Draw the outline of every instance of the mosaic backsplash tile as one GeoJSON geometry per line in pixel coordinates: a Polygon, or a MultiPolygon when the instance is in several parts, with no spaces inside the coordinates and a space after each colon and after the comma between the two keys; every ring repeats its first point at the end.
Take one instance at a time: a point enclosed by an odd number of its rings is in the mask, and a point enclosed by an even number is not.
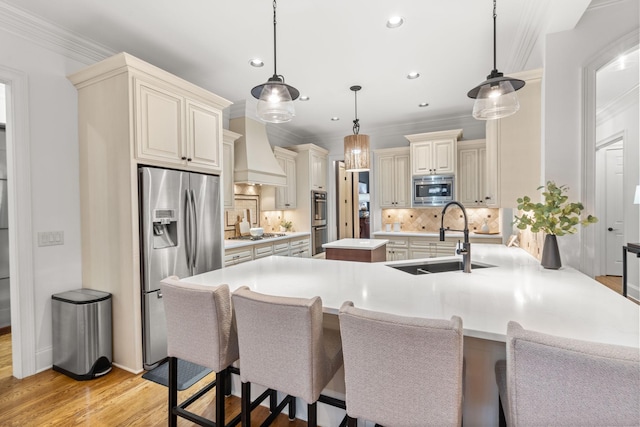
{"type": "MultiPolygon", "coordinates": [[[[402,209],[382,209],[382,226],[384,230],[385,224],[392,224],[395,222],[400,222],[402,231],[434,232],[438,232],[440,228],[442,207],[438,208],[402,209]]],[[[469,224],[470,231],[481,231],[485,220],[489,228],[489,232],[500,232],[500,208],[466,208],[469,224]]],[[[457,206],[453,206],[448,209],[445,217],[444,226],[454,229],[464,229],[464,221],[462,211],[457,206]]]]}

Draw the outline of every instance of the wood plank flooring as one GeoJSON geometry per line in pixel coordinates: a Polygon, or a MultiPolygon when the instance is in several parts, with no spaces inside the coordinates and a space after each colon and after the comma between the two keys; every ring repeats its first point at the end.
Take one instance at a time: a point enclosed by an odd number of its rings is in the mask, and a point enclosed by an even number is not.
{"type": "MultiPolygon", "coordinates": [[[[167,425],[167,388],[128,372],[117,368],[103,377],[87,381],[77,381],[50,369],[41,373],[19,380],[12,376],[11,359],[11,335],[1,335],[0,340],[0,426],[142,426],[146,427],[167,425]]],[[[212,391],[191,406],[191,410],[210,419],[215,419],[215,392],[212,391]]],[[[307,423],[300,420],[289,421],[285,411],[273,425],[279,427],[305,427],[307,423]]],[[[228,420],[240,412],[240,398],[231,397],[227,399],[226,411],[228,420]]],[[[179,393],[179,401],[183,400],[216,376],[212,373],[191,388],[179,393]]],[[[252,412],[252,426],[257,426],[268,416],[268,408],[260,407],[252,412]]],[[[185,420],[179,419],[178,426],[190,426],[195,425],[185,420]]]]}

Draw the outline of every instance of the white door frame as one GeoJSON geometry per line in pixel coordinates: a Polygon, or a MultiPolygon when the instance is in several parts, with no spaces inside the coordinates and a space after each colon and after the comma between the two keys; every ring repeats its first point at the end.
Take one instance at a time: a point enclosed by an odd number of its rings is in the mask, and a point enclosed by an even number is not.
{"type": "MultiPolygon", "coordinates": [[[[596,191],[595,197],[596,203],[596,216],[601,220],[598,223],[596,234],[596,242],[600,242],[603,244],[597,246],[600,248],[606,248],[607,231],[604,230],[609,224],[604,222],[607,218],[606,213],[606,206],[602,201],[606,196],[604,189],[601,191],[596,191]]],[[[624,143],[627,132],[623,130],[612,135],[596,143],[596,164],[599,156],[604,156],[607,149],[617,146],[624,150],[624,143]]],[[[606,265],[607,259],[607,251],[604,249],[599,249],[597,254],[600,258],[595,258],[594,273],[595,276],[606,275],[607,271],[606,265]]],[[[603,171],[596,167],[595,172],[597,181],[599,179],[604,182],[606,178],[603,171]]],[[[598,188],[598,184],[596,184],[596,189],[598,188]]]]}
{"type": "Polygon", "coordinates": [[[10,290],[13,376],[19,379],[36,374],[36,352],[33,265],[33,240],[32,226],[30,152],[28,94],[28,75],[20,71],[0,66],[0,81],[6,85],[7,113],[6,135],[7,141],[8,203],[10,269],[11,273],[10,290]]]}
{"type": "MultiPolygon", "coordinates": [[[[640,41],[638,30],[636,29],[602,49],[583,69],[583,86],[582,121],[583,125],[582,132],[583,139],[582,162],[582,175],[581,198],[587,212],[596,212],[596,185],[595,181],[596,171],[596,85],[597,71],[606,64],[615,59],[620,52],[624,52],[638,45],[640,41]]],[[[598,242],[596,233],[597,227],[586,227],[581,229],[580,271],[589,276],[594,278],[596,260],[600,260],[602,251],[598,242]]]]}

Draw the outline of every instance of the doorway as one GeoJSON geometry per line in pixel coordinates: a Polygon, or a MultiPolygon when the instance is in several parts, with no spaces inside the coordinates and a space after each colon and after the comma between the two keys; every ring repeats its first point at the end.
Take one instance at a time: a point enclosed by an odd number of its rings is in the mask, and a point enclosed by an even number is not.
{"type": "Polygon", "coordinates": [[[339,160],[336,164],[336,184],[337,229],[337,236],[338,240],[346,238],[362,238],[366,239],[370,238],[370,207],[369,184],[369,172],[346,172],[344,162],[339,160]]]}

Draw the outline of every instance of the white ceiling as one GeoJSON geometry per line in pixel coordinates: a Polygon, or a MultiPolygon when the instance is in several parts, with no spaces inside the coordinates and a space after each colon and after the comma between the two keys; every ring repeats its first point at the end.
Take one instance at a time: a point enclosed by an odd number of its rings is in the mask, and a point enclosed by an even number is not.
{"type": "MultiPolygon", "coordinates": [[[[471,116],[472,102],[465,93],[486,78],[492,68],[492,0],[393,0],[279,0],[278,5],[278,73],[285,76],[286,82],[311,98],[308,102],[296,101],[296,116],[292,122],[278,126],[300,137],[350,133],[354,112],[354,97],[349,87],[356,84],[364,87],[358,95],[358,112],[362,131],[405,123],[414,123],[455,116],[471,116]],[[399,29],[388,29],[384,24],[390,15],[402,15],[407,22],[399,29]],[[422,76],[412,81],[406,78],[409,71],[418,71],[422,76]],[[430,107],[418,108],[420,102],[428,102],[430,107]],[[336,122],[329,121],[333,115],[341,118],[336,122]]],[[[272,2],[267,0],[0,0],[103,46],[111,52],[125,51],[233,101],[246,100],[252,87],[265,82],[273,73],[272,2]],[[264,60],[264,68],[252,68],[247,62],[256,56],[264,60]]],[[[544,34],[573,28],[588,6],[590,0],[500,0],[498,4],[498,70],[507,73],[542,67],[544,34]]]]}

